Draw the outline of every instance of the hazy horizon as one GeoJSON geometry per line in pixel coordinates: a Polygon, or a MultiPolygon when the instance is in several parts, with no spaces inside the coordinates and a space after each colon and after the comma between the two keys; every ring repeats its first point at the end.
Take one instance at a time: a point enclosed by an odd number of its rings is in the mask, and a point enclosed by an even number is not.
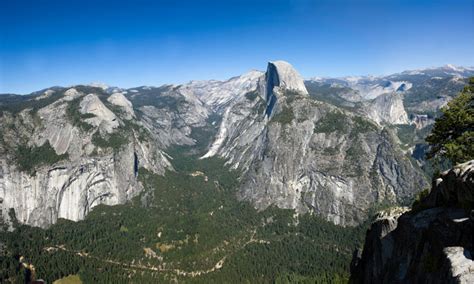
{"type": "MultiPolygon", "coordinates": [[[[108,87],[116,87],[120,88],[129,89],[144,87],[159,87],[167,85],[180,85],[188,83],[192,81],[225,81],[252,71],[254,70],[258,71],[265,72],[265,69],[249,69],[241,74],[237,74],[226,78],[217,79],[213,78],[196,79],[192,79],[187,81],[179,82],[166,82],[158,84],[144,84],[126,85],[128,86],[110,84],[106,82],[99,81],[89,82],[78,82],[70,84],[64,85],[59,85],[43,86],[30,92],[24,93],[4,92],[0,92],[0,94],[16,94],[27,95],[39,91],[50,88],[57,87],[69,87],[81,85],[97,86],[104,85],[108,87]]],[[[417,68],[413,69],[401,70],[393,73],[381,74],[348,74],[341,76],[320,76],[316,75],[307,77],[303,76],[303,80],[309,80],[317,78],[328,79],[334,79],[352,77],[375,77],[373,78],[388,76],[399,73],[407,71],[411,71],[445,67],[453,64],[446,64],[439,66],[430,66],[417,68]]],[[[455,67],[462,68],[466,68],[474,70],[474,66],[468,66],[454,65],[455,67]]]]}

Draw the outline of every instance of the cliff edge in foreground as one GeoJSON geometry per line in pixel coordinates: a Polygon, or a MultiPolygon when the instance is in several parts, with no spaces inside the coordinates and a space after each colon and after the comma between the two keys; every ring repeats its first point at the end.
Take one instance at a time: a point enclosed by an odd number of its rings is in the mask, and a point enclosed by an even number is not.
{"type": "Polygon", "coordinates": [[[474,159],[443,173],[440,177],[434,180],[431,191],[418,202],[416,202],[411,210],[393,209],[380,213],[368,231],[362,255],[355,254],[351,267],[351,283],[474,283],[474,244],[473,240],[474,214],[473,208],[474,200],[474,159]]]}

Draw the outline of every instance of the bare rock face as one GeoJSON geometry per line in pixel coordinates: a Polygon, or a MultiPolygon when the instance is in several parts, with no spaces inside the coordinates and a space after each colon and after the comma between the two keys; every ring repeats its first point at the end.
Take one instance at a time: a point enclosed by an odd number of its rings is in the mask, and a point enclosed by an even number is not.
{"type": "MultiPolygon", "coordinates": [[[[353,83],[361,88],[349,93],[356,97],[350,108],[310,97],[301,76],[289,63],[282,61],[268,62],[267,72],[253,71],[225,81],[194,81],[181,85],[166,85],[159,87],[140,87],[129,89],[111,88],[101,89],[88,86],[77,86],[65,89],[53,88],[32,98],[40,107],[2,113],[0,117],[0,192],[2,219],[9,219],[9,209],[14,209],[19,221],[28,224],[43,226],[53,223],[59,218],[80,220],[97,204],[118,204],[128,201],[142,190],[137,180],[137,167],[143,167],[160,175],[172,168],[167,150],[176,145],[199,145],[196,134],[202,128],[214,127],[219,130],[201,159],[217,156],[224,158],[229,166],[240,173],[242,184],[238,191],[238,198],[252,202],[259,210],[272,205],[294,209],[299,213],[308,212],[319,215],[336,224],[355,225],[365,219],[369,208],[379,203],[397,203],[409,198],[426,184],[424,176],[407,158],[389,129],[384,129],[385,124],[408,123],[402,97],[417,86],[402,79],[384,80],[346,78],[350,87],[353,83]],[[35,175],[20,170],[15,159],[15,152],[19,145],[36,149],[49,144],[63,158],[57,162],[35,166],[35,175]],[[118,146],[106,145],[120,142],[118,146]]],[[[341,84],[341,80],[327,83],[341,84]]]]}
{"type": "Polygon", "coordinates": [[[432,124],[434,124],[435,120],[427,115],[423,115],[415,114],[411,117],[411,123],[415,125],[416,129],[422,129],[432,124]]]}
{"type": "Polygon", "coordinates": [[[474,203],[474,160],[460,165],[445,173],[442,177],[438,178],[434,181],[435,191],[432,191],[425,201],[426,205],[435,207],[447,205],[452,206],[458,206],[464,203],[474,203]]]}
{"type": "Polygon", "coordinates": [[[74,88],[70,88],[64,92],[64,98],[63,96],[62,100],[67,101],[71,101],[83,95],[74,88]]]}
{"type": "Polygon", "coordinates": [[[119,123],[115,114],[106,107],[98,97],[94,94],[87,94],[82,100],[80,104],[80,112],[83,114],[90,114],[94,117],[84,119],[86,122],[96,127],[99,127],[108,133],[113,132],[113,129],[118,127],[119,123]]]}
{"type": "MultiPolygon", "coordinates": [[[[0,145],[0,179],[1,219],[10,221],[10,211],[14,211],[17,220],[21,223],[35,226],[46,227],[62,218],[76,221],[84,218],[93,207],[99,204],[115,205],[125,203],[141,192],[142,187],[138,181],[138,166],[159,174],[172,167],[164,154],[152,140],[139,137],[148,130],[137,121],[133,129],[124,128],[122,120],[132,113],[122,112],[114,114],[96,94],[86,94],[74,88],[61,91],[63,94],[57,100],[34,112],[27,108],[15,114],[6,113],[0,117],[0,130],[3,134],[0,145]],[[37,158],[47,160],[49,156],[63,157],[51,164],[44,162],[34,166],[31,172],[19,168],[16,148],[20,145],[32,149],[41,149],[50,144],[53,152],[42,152],[37,158]],[[112,134],[121,138],[122,144],[113,149],[106,145],[112,134]],[[71,121],[70,115],[78,116],[86,128],[76,125],[77,121],[71,121]],[[93,137],[100,137],[104,142],[99,145],[94,144],[93,137]],[[80,101],[71,115],[71,107],[76,99],[80,101]]],[[[119,101],[124,107],[132,107],[128,100],[116,96],[110,103],[119,101]]]]}
{"type": "Polygon", "coordinates": [[[182,86],[179,90],[190,92],[211,108],[211,110],[218,112],[222,112],[232,101],[251,91],[256,89],[260,78],[265,74],[260,71],[253,70],[240,76],[234,77],[225,81],[209,80],[211,81],[192,81],[189,83],[182,86]]]}
{"type": "Polygon", "coordinates": [[[472,212],[474,185],[474,160],[459,165],[441,175],[434,183],[429,195],[423,199],[411,210],[400,215],[401,211],[388,213],[375,220],[367,234],[363,252],[360,258],[355,257],[352,263],[351,278],[351,283],[474,283],[474,244],[472,240],[474,225],[472,212]]]}
{"type": "Polygon", "coordinates": [[[265,76],[259,78],[259,83],[255,89],[234,99],[224,112],[219,132],[209,150],[202,158],[210,157],[216,155],[226,159],[229,165],[243,172],[242,184],[237,197],[243,200],[248,200],[261,210],[273,205],[283,208],[295,209],[300,213],[310,212],[319,215],[336,224],[347,225],[355,225],[365,219],[369,208],[375,204],[385,202],[397,202],[409,197],[426,184],[423,175],[406,159],[389,132],[357,114],[314,100],[310,98],[300,76],[287,62],[269,62],[265,76]]]}
{"type": "Polygon", "coordinates": [[[364,110],[368,117],[379,124],[409,124],[410,122],[407,114],[404,107],[402,95],[399,93],[390,93],[381,95],[376,98],[365,106],[365,110],[364,110]]]}
{"type": "Polygon", "coordinates": [[[367,120],[324,104],[301,98],[286,105],[280,100],[281,110],[277,110],[262,132],[260,146],[243,180],[239,197],[252,202],[260,210],[272,205],[282,208],[294,209],[302,214],[308,212],[319,215],[336,224],[345,225],[355,225],[366,219],[369,208],[378,203],[397,203],[409,198],[426,184],[423,176],[404,156],[396,144],[390,132],[381,129],[367,120]],[[291,111],[295,117],[290,121],[282,120],[291,111]]]}
{"type": "Polygon", "coordinates": [[[282,89],[293,91],[297,92],[303,95],[307,95],[308,93],[305,86],[302,78],[298,72],[288,62],[282,61],[276,61],[272,62],[269,62],[267,69],[266,75],[267,87],[267,94],[274,91],[273,87],[278,87],[282,89]]]}
{"type": "Polygon", "coordinates": [[[121,93],[114,93],[106,100],[113,104],[120,107],[124,113],[125,117],[128,121],[129,120],[136,117],[134,112],[132,103],[121,93]]]}
{"type": "Polygon", "coordinates": [[[13,208],[19,222],[33,226],[46,227],[55,222],[59,217],[75,221],[83,219],[88,212],[96,205],[101,204],[113,205],[124,203],[141,191],[134,174],[133,148],[121,153],[122,157],[105,156],[100,158],[82,159],[73,163],[67,161],[58,163],[52,167],[39,169],[33,177],[26,173],[18,172],[14,167],[2,164],[3,177],[0,181],[0,194],[3,198],[4,207],[13,208]],[[113,160],[121,159],[121,163],[113,160]]]}

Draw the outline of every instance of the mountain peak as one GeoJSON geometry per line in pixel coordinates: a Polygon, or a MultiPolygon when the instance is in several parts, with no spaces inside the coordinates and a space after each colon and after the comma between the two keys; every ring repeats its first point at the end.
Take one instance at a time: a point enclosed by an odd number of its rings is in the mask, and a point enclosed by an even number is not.
{"type": "Polygon", "coordinates": [[[295,91],[304,95],[308,95],[304,82],[302,78],[298,72],[294,69],[292,65],[287,62],[283,61],[274,61],[268,63],[267,70],[265,76],[266,83],[265,86],[265,94],[267,105],[265,115],[269,117],[271,114],[274,106],[275,106],[277,99],[276,93],[279,93],[284,90],[288,90],[295,91]]]}
{"type": "Polygon", "coordinates": [[[292,65],[285,61],[278,60],[280,61],[270,61],[268,64],[266,77],[267,79],[267,92],[273,91],[273,87],[277,86],[284,89],[296,91],[303,94],[307,95],[308,93],[304,84],[303,78],[301,76],[294,68],[292,65]]]}

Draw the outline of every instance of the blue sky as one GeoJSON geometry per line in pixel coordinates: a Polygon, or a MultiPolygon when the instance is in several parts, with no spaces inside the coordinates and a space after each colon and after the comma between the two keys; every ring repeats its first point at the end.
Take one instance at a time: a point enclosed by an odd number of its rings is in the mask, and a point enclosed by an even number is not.
{"type": "Polygon", "coordinates": [[[225,79],[253,69],[265,70],[267,61],[281,59],[292,63],[304,77],[385,74],[411,69],[448,64],[474,66],[474,0],[420,1],[415,0],[399,1],[384,0],[372,1],[341,0],[325,1],[296,0],[186,1],[136,1],[75,0],[61,1],[35,0],[0,0],[0,92],[27,93],[54,85],[66,86],[81,83],[100,82],[123,87],[186,82],[193,79],[225,79]]]}

